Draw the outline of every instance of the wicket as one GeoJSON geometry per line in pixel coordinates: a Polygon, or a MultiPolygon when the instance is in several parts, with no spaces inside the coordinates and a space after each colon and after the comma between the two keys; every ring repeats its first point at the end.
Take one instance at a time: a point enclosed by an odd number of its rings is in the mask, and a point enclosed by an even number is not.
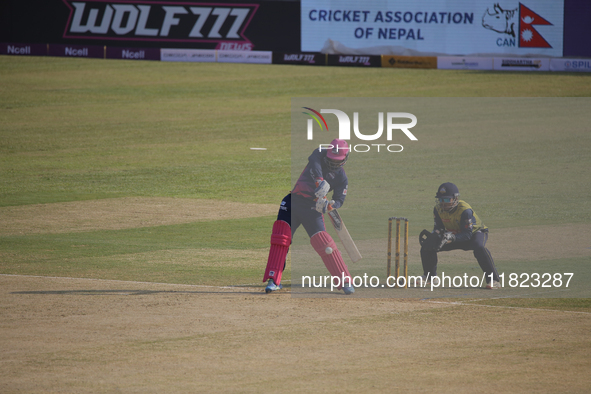
{"type": "Polygon", "coordinates": [[[395,254],[395,273],[396,283],[395,287],[398,287],[399,283],[398,281],[400,266],[400,239],[401,221],[405,221],[404,230],[404,249],[403,268],[404,278],[405,276],[404,288],[408,288],[408,231],[409,221],[407,218],[399,217],[390,217],[388,221],[388,243],[387,266],[387,278],[391,276],[392,235],[392,225],[394,220],[396,220],[396,231],[395,254]]]}

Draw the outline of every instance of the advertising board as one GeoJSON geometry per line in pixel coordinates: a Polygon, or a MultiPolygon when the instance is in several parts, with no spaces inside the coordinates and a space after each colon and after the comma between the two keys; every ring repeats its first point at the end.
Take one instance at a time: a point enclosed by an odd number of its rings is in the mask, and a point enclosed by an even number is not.
{"type": "Polygon", "coordinates": [[[216,62],[216,50],[185,49],[164,48],[160,50],[161,61],[181,62],[216,62]]]}
{"type": "MultiPolygon", "coordinates": [[[[412,49],[423,55],[456,55],[485,54],[562,56],[564,0],[508,0],[501,2],[490,0],[425,0],[421,1],[381,0],[363,3],[353,0],[302,0],[301,11],[301,37],[302,51],[322,52],[325,44],[331,41],[341,42],[344,46],[357,49],[390,46],[412,49]]],[[[381,54],[387,53],[382,49],[381,54]]]]}
{"type": "Polygon", "coordinates": [[[550,59],[550,70],[553,71],[576,72],[591,72],[591,59],[572,59],[558,58],[550,59]]]}
{"type": "Polygon", "coordinates": [[[43,44],[34,44],[12,43],[0,43],[0,55],[28,56],[47,56],[47,45],[43,44]]]}
{"type": "Polygon", "coordinates": [[[217,51],[217,61],[225,63],[245,63],[268,64],[272,64],[272,52],[268,51],[223,51],[219,50],[221,51],[217,51]]]}
{"type": "Polygon", "coordinates": [[[550,58],[520,58],[498,57],[493,58],[493,70],[510,71],[550,71],[550,58]]]}
{"type": "Polygon", "coordinates": [[[310,65],[326,65],[326,55],[321,54],[301,53],[293,53],[273,52],[273,64],[287,64],[310,65]]]}
{"type": "Polygon", "coordinates": [[[179,48],[233,50],[264,50],[299,51],[300,3],[292,0],[276,1],[223,0],[211,1],[171,0],[32,0],[28,1],[6,0],[0,14],[0,42],[46,43],[74,45],[98,45],[102,46],[179,48]]]}
{"type": "Polygon", "coordinates": [[[74,57],[97,58],[105,58],[105,48],[101,46],[93,45],[75,45],[53,44],[48,45],[48,56],[67,57],[74,57]]]}
{"type": "Polygon", "coordinates": [[[382,58],[382,67],[400,68],[415,68],[432,69],[437,68],[437,58],[428,56],[417,57],[413,56],[403,56],[383,55],[382,58]]]}
{"type": "Polygon", "coordinates": [[[359,55],[327,55],[327,65],[332,66],[341,66],[364,67],[381,67],[381,56],[359,55]]]}
{"type": "Polygon", "coordinates": [[[466,70],[468,69],[473,70],[493,70],[493,58],[489,57],[469,57],[447,56],[441,56],[437,58],[437,69],[459,69],[466,70]]]}
{"type": "Polygon", "coordinates": [[[136,60],[161,60],[160,50],[156,48],[130,48],[110,47],[106,47],[106,58],[109,59],[136,60]]]}

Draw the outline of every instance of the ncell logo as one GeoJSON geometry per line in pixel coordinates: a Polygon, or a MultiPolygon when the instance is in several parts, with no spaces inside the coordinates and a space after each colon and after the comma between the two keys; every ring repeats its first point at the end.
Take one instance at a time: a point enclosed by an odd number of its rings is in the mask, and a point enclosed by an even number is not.
{"type": "MultiPolygon", "coordinates": [[[[353,112],[353,132],[356,138],[365,141],[376,141],[382,137],[384,130],[384,118],[386,118],[386,141],[392,141],[395,130],[401,131],[412,141],[418,140],[409,129],[413,128],[417,124],[417,120],[416,116],[410,113],[402,112],[387,112],[385,116],[383,112],[377,113],[378,121],[378,131],[372,134],[366,134],[362,133],[359,127],[359,112],[353,112]],[[411,120],[407,123],[398,123],[402,119],[411,120]]],[[[321,109],[317,111],[309,107],[302,107],[309,112],[302,112],[312,118],[307,119],[307,140],[313,140],[313,136],[314,120],[318,125],[321,130],[329,130],[327,122],[322,114],[334,114],[337,119],[339,127],[338,134],[338,139],[351,140],[351,121],[348,115],[343,111],[336,109],[321,109]]],[[[399,144],[385,144],[359,144],[351,146],[351,151],[360,152],[369,152],[374,146],[380,153],[380,147],[385,147],[388,152],[402,152],[403,146],[399,144]]],[[[326,149],[328,145],[320,144],[319,149],[326,149]]]]}
{"type": "Polygon", "coordinates": [[[513,37],[498,38],[496,42],[498,46],[504,46],[515,47],[517,38],[517,46],[524,48],[553,48],[536,29],[534,26],[553,26],[552,24],[535,12],[521,3],[517,8],[509,10],[504,9],[497,3],[493,5],[493,10],[487,9],[483,16],[482,23],[484,28],[513,37]]]}
{"type": "Polygon", "coordinates": [[[64,33],[64,38],[131,40],[197,42],[207,42],[218,43],[218,46],[231,43],[235,44],[239,43],[252,45],[244,33],[259,5],[243,4],[185,3],[149,1],[101,0],[79,1],[63,0],[70,10],[70,15],[64,33]]]}

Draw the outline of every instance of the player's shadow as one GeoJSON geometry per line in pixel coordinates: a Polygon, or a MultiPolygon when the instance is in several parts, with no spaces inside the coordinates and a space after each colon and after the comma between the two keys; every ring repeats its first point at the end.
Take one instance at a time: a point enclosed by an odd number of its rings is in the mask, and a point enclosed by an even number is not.
{"type": "Polygon", "coordinates": [[[252,291],[230,291],[198,290],[151,290],[129,289],[99,290],[50,290],[28,291],[23,291],[11,292],[11,294],[22,295],[86,295],[90,296],[105,295],[145,295],[168,294],[225,294],[223,295],[236,294],[242,295],[246,294],[253,295],[264,293],[264,290],[259,287],[253,288],[252,291]]]}

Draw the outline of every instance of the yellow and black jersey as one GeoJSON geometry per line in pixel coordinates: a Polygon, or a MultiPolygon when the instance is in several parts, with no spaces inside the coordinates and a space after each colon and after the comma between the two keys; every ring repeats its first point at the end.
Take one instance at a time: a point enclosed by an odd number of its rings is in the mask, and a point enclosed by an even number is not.
{"type": "Polygon", "coordinates": [[[434,209],[434,230],[444,230],[454,233],[456,236],[456,241],[465,241],[471,239],[473,233],[480,231],[486,232],[488,229],[482,222],[470,206],[465,201],[459,200],[458,205],[450,211],[445,211],[436,205],[434,209]]]}

